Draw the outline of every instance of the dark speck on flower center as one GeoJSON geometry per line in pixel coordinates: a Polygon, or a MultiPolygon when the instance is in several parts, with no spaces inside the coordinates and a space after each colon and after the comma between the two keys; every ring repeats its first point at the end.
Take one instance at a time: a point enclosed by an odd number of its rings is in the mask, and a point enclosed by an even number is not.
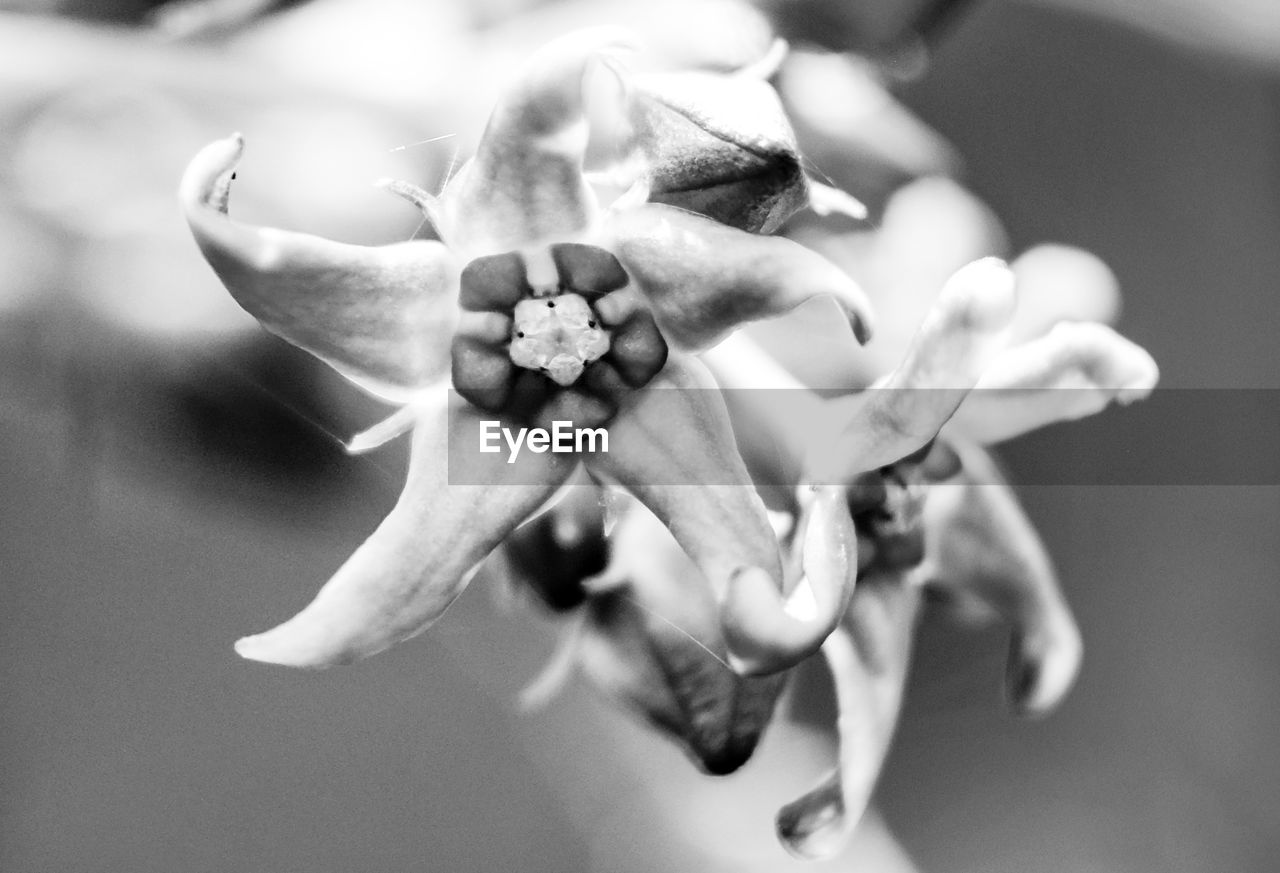
{"type": "Polygon", "coordinates": [[[581,295],[566,291],[551,298],[526,298],[515,305],[513,315],[513,333],[509,351],[511,359],[517,366],[546,373],[553,381],[562,386],[572,385],[584,371],[586,365],[602,357],[610,348],[610,333],[598,327],[591,305],[581,295]]]}

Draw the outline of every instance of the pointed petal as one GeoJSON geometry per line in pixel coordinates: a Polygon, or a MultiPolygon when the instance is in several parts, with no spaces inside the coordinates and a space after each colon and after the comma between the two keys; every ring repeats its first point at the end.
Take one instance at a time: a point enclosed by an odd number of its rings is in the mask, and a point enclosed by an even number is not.
{"type": "Polygon", "coordinates": [[[1006,440],[1055,422],[1073,420],[1102,412],[1112,401],[1125,405],[1148,396],[1158,382],[1159,370],[1153,358],[1144,349],[1103,324],[1091,323],[1060,323],[1044,336],[1006,351],[996,358],[948,425],[950,429],[984,445],[1006,440]]]}
{"type": "Polygon", "coordinates": [[[453,408],[416,428],[408,482],[393,511],[300,614],[269,631],[238,641],[236,652],[249,659],[302,667],[324,667],[365,658],[426,629],[463,590],[474,568],[518,523],[550,497],[574,469],[562,455],[522,452],[511,465],[503,454],[481,454],[463,447],[478,446],[478,414],[454,397],[453,408]],[[489,484],[454,484],[450,482],[485,482],[489,484]]]}
{"type": "Polygon", "coordinates": [[[448,342],[456,316],[456,265],[441,243],[415,241],[380,247],[349,246],[313,236],[232,222],[227,215],[229,188],[244,145],[239,135],[207,145],[188,166],[179,194],[189,225],[204,255],[238,303],[259,320],[267,330],[312,353],[358,384],[384,397],[399,398],[448,374],[448,342]]]}
{"type": "Polygon", "coordinates": [[[799,858],[817,860],[833,857],[844,848],[865,813],[889,749],[903,698],[919,602],[916,591],[892,577],[864,581],[855,595],[847,625],[829,636],[822,649],[832,674],[839,714],[837,725],[839,763],[837,769],[809,792],[780,809],[775,823],[783,846],[799,858]]]}
{"type": "Polygon", "coordinates": [[[706,772],[717,774],[733,772],[750,757],[772,713],[786,676],[741,677],[726,662],[727,649],[719,628],[715,599],[706,579],[658,520],[641,506],[632,505],[621,517],[613,534],[613,556],[600,584],[604,587],[590,598],[578,661],[586,674],[602,690],[643,714],[650,723],[683,745],[706,772]]]}
{"type": "Polygon", "coordinates": [[[345,445],[349,454],[362,454],[373,450],[411,430],[422,413],[421,407],[411,404],[401,408],[386,418],[353,436],[345,445]]]}
{"type": "Polygon", "coordinates": [[[831,614],[836,597],[823,602],[828,611],[803,620],[789,615],[783,600],[781,559],[765,509],[737,452],[724,403],[704,367],[691,357],[673,357],[659,376],[610,427],[610,452],[593,455],[587,462],[591,472],[624,485],[661,520],[707,578],[721,602],[722,625],[734,668],[751,675],[784,669],[816,651],[839,617],[831,614]]]}
{"type": "Polygon", "coordinates": [[[872,333],[873,313],[864,293],[846,273],[813,251],[785,238],[753,235],[668,206],[653,204],[611,215],[605,231],[614,241],[614,249],[649,301],[664,335],[677,346],[696,352],[708,348],[744,322],[781,315],[816,296],[831,296],[845,313],[859,342],[865,342],[872,333]]]}
{"type": "Polygon", "coordinates": [[[578,31],[542,47],[493,110],[474,158],[453,178],[439,200],[440,230],[444,239],[467,258],[519,248],[556,238],[569,239],[587,229],[598,205],[581,169],[589,132],[584,103],[584,81],[594,67],[631,41],[627,31],[603,27],[578,31]]]}
{"type": "Polygon", "coordinates": [[[917,333],[901,364],[873,388],[838,402],[848,423],[827,450],[811,459],[810,481],[829,483],[851,483],[860,473],[888,465],[923,448],[948,420],[1000,350],[1015,306],[1014,276],[1000,260],[988,257],[960,269],[948,282],[917,333]]]}
{"type": "Polygon", "coordinates": [[[980,448],[956,445],[965,469],[963,484],[938,484],[931,487],[925,502],[926,563],[922,568],[930,585],[978,598],[1013,626],[1007,685],[1009,700],[1019,714],[1036,716],[1045,714],[1059,703],[1073,684],[1083,651],[1079,631],[1063,596],[1045,548],[993,462],[980,448]]]}

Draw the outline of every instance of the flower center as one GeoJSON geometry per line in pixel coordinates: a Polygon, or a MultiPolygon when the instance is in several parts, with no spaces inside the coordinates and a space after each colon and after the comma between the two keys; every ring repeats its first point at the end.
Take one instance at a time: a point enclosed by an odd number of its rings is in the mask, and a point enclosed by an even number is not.
{"type": "Polygon", "coordinates": [[[581,295],[569,292],[549,296],[525,298],[514,306],[512,336],[509,351],[511,360],[518,366],[543,372],[560,386],[571,386],[584,371],[586,365],[602,357],[610,349],[610,333],[602,327],[591,306],[581,295]]]}

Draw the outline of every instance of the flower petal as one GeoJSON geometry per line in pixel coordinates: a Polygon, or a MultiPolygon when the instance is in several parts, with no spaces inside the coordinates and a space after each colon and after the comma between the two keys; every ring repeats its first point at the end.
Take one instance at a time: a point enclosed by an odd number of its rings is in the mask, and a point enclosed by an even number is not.
{"type": "Polygon", "coordinates": [[[507,571],[505,575],[532,591],[546,607],[555,612],[566,612],[582,605],[588,595],[583,582],[605,570],[609,553],[609,545],[605,532],[604,496],[598,487],[588,484],[565,488],[566,493],[555,505],[516,529],[504,542],[494,557],[501,555],[507,571]]]}
{"type": "Polygon", "coordinates": [[[726,663],[727,649],[719,628],[716,603],[707,581],[661,523],[643,507],[634,505],[621,516],[612,538],[613,556],[597,591],[589,599],[578,659],[585,673],[602,689],[643,714],[655,726],[682,744],[708,773],[723,774],[737,770],[750,756],[771,716],[786,676],[741,677],[726,663]]]}
{"type": "Polygon", "coordinates": [[[1040,338],[1008,350],[997,357],[947,427],[982,444],[1000,442],[1059,421],[1073,420],[1102,412],[1112,401],[1125,405],[1148,396],[1158,382],[1159,370],[1153,358],[1141,347],[1101,323],[1060,323],[1040,338]]]}
{"type": "Polygon", "coordinates": [[[1118,280],[1106,264],[1095,255],[1083,249],[1057,244],[1040,244],[1019,255],[1011,264],[1019,289],[1019,305],[1011,329],[1011,340],[1015,343],[1037,338],[1061,321],[1114,323],[1121,306],[1118,280]]]}
{"type": "Polygon", "coordinates": [[[704,367],[691,357],[674,356],[663,371],[610,426],[610,452],[593,455],[586,462],[593,473],[624,485],[668,527],[673,536],[710,582],[721,603],[722,627],[734,667],[747,675],[782,670],[816,651],[838,620],[838,597],[824,598],[825,611],[804,620],[788,614],[782,594],[782,568],[778,549],[765,509],[736,450],[724,403],[704,367]]]}
{"type": "Polygon", "coordinates": [[[650,204],[610,215],[604,232],[614,240],[613,249],[648,299],[664,335],[677,346],[692,351],[702,351],[745,322],[780,315],[817,296],[831,296],[846,314],[860,343],[871,336],[874,315],[864,293],[848,275],[815,252],[785,238],[753,235],[669,206],[650,204]]]}
{"type": "Polygon", "coordinates": [[[380,396],[398,400],[448,374],[449,340],[456,318],[456,265],[440,242],[415,241],[379,247],[345,245],[308,235],[232,222],[227,215],[230,184],[244,147],[239,135],[210,144],[192,160],[182,182],[180,196],[190,226],[200,248],[236,301],[268,330],[324,360],[348,378],[380,396]]]}
{"type": "Polygon", "coordinates": [[[815,860],[833,857],[844,848],[866,810],[889,749],[902,702],[920,601],[917,591],[897,577],[888,575],[860,582],[845,625],[827,639],[822,650],[832,674],[838,709],[839,766],[810,792],[781,808],[775,824],[783,847],[800,858],[815,860]]]}
{"type": "Polygon", "coordinates": [[[871,389],[834,403],[844,408],[845,429],[810,461],[810,481],[826,483],[851,483],[862,472],[886,466],[921,449],[935,437],[1003,346],[1004,332],[1015,310],[1014,277],[1008,268],[998,259],[986,258],[965,266],[951,277],[923,322],[899,366],[871,389]]]}
{"type": "Polygon", "coordinates": [[[963,460],[964,478],[960,484],[938,484],[931,486],[924,506],[927,560],[921,569],[929,585],[974,597],[1013,625],[1007,684],[1008,696],[1015,710],[1024,715],[1041,716],[1056,706],[1071,687],[1079,668],[1082,650],[1080,634],[1061,591],[1047,553],[1009,487],[1003,481],[993,461],[978,447],[953,444],[963,460]]]}
{"type": "Polygon", "coordinates": [[[450,410],[438,410],[435,419],[421,422],[416,429],[408,481],[393,511],[300,614],[269,631],[237,641],[237,653],[249,659],[302,667],[324,667],[365,658],[426,629],[464,589],[473,568],[525,518],[553,494],[575,466],[561,455],[523,452],[510,465],[503,454],[483,454],[465,450],[450,452],[450,446],[477,446],[479,415],[455,396],[450,410]],[[450,484],[451,480],[486,484],[450,484]]]}
{"type": "Polygon", "coordinates": [[[474,158],[451,181],[438,201],[441,236],[467,258],[510,250],[559,238],[568,240],[590,225],[598,204],[583,175],[582,165],[589,132],[584,103],[584,80],[595,65],[631,41],[627,31],[603,27],[578,31],[548,44],[534,54],[521,75],[495,106],[474,158]]]}

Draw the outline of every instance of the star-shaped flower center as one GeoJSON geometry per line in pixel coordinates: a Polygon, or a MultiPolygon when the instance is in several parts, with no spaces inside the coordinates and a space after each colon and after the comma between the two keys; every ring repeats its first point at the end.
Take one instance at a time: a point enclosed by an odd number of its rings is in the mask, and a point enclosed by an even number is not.
{"type": "Polygon", "coordinates": [[[579,294],[566,292],[544,297],[530,297],[518,302],[514,308],[512,337],[509,352],[511,359],[517,366],[543,372],[560,386],[567,387],[577,381],[587,365],[603,356],[610,349],[611,333],[603,328],[590,304],[579,294]]]}

